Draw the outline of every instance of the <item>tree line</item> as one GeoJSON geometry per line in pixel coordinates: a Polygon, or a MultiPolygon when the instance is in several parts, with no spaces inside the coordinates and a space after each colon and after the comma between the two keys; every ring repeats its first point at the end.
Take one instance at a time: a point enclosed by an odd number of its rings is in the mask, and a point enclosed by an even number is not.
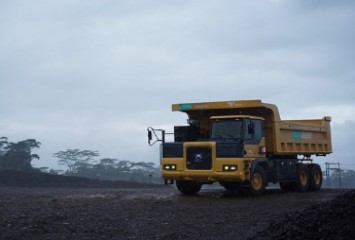
{"type": "Polygon", "coordinates": [[[153,162],[134,162],[126,160],[120,160],[113,158],[105,158],[97,159],[100,155],[98,151],[74,149],[68,149],[64,151],[58,151],[52,155],[58,159],[58,164],[66,167],[66,170],[59,170],[51,169],[48,167],[34,168],[31,163],[35,159],[40,159],[39,155],[32,153],[33,149],[40,148],[41,143],[34,139],[29,139],[15,143],[11,142],[5,137],[0,137],[0,170],[35,171],[40,171],[52,174],[59,174],[69,176],[74,176],[91,178],[103,180],[121,180],[151,183],[161,183],[160,168],[156,166],[153,162]]]}
{"type": "Polygon", "coordinates": [[[67,169],[63,174],[70,176],[77,176],[90,178],[94,178],[102,180],[125,180],[139,182],[161,182],[160,172],[160,168],[156,167],[154,162],[134,162],[126,160],[120,160],[112,158],[103,158],[98,160],[94,159],[100,155],[98,151],[74,149],[68,149],[65,151],[60,151],[52,155],[59,159],[58,163],[67,167],[67,169]]]}

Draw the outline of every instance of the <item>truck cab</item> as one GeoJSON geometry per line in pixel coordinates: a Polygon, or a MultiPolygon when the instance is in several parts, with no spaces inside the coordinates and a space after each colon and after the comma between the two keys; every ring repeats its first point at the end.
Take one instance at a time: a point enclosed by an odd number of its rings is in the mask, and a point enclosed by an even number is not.
{"type": "Polygon", "coordinates": [[[164,142],[162,145],[162,154],[161,158],[162,170],[162,175],[165,180],[176,180],[179,190],[185,193],[199,188],[200,184],[207,184],[217,181],[226,186],[231,187],[231,181],[237,187],[248,183],[250,180],[251,161],[257,158],[264,158],[266,153],[265,140],[264,119],[260,117],[241,115],[229,115],[225,116],[210,116],[210,124],[208,128],[201,128],[199,120],[193,119],[189,119],[190,126],[178,126],[174,127],[174,142],[164,142]]]}
{"type": "Polygon", "coordinates": [[[260,117],[240,115],[233,115],[231,116],[215,116],[211,117],[211,140],[218,142],[221,146],[225,143],[232,142],[237,142],[243,145],[238,148],[244,151],[238,154],[246,157],[263,157],[266,152],[265,143],[265,131],[264,127],[265,123],[265,119],[260,117]]]}

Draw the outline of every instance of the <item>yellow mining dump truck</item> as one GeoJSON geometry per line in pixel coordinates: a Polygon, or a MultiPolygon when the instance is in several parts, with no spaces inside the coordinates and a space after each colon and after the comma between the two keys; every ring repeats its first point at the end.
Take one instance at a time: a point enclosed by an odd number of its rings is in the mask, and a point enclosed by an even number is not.
{"type": "Polygon", "coordinates": [[[172,110],[186,113],[188,117],[188,126],[174,126],[174,142],[165,141],[166,132],[161,129],[148,128],[149,144],[153,144],[153,137],[157,141],[162,141],[161,148],[161,173],[167,184],[176,181],[177,188],[181,193],[189,195],[198,193],[202,185],[218,182],[227,190],[238,190],[254,195],[259,195],[263,193],[268,183],[279,183],[282,189],[288,191],[292,190],[301,191],[315,191],[320,189],[322,184],[322,172],[320,166],[312,162],[311,156],[324,156],[332,152],[330,125],[331,117],[325,117],[321,119],[297,120],[281,120],[277,107],[272,104],[264,103],[260,100],[245,100],[239,101],[210,102],[173,104],[172,110]]]}

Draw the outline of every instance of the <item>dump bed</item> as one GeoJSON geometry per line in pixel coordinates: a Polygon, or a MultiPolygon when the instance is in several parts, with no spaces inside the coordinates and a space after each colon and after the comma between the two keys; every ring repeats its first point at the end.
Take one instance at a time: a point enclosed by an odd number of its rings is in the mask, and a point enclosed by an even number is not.
{"type": "Polygon", "coordinates": [[[214,116],[241,115],[257,116],[265,119],[266,150],[268,154],[279,155],[324,155],[332,153],[330,125],[331,117],[324,117],[321,119],[299,120],[281,120],[276,105],[264,103],[260,100],[244,100],[240,101],[209,102],[195,103],[172,104],[172,111],[181,111],[187,113],[190,120],[194,120],[199,121],[201,132],[209,132],[210,118],[214,116]]]}
{"type": "Polygon", "coordinates": [[[267,151],[277,155],[291,154],[304,155],[325,155],[332,152],[331,142],[330,125],[331,117],[323,117],[322,119],[306,120],[297,120],[277,121],[266,124],[266,135],[267,151]]]}

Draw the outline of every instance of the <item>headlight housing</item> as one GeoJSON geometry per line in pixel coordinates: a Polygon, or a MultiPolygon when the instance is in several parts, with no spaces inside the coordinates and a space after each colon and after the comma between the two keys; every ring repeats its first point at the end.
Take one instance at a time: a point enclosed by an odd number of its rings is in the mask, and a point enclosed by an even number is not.
{"type": "Polygon", "coordinates": [[[223,171],[237,171],[238,170],[238,166],[236,165],[223,165],[222,168],[223,171]]]}
{"type": "Polygon", "coordinates": [[[164,170],[171,171],[175,171],[176,169],[176,164],[164,164],[163,167],[164,170]]]}

